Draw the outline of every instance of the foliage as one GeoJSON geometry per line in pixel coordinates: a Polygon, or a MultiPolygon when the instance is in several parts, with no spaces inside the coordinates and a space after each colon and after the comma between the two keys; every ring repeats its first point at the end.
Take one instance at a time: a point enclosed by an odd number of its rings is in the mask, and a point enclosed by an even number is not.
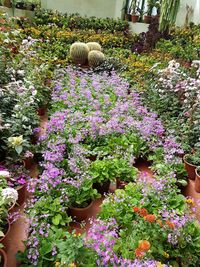
{"type": "Polygon", "coordinates": [[[85,179],[79,188],[69,185],[67,189],[67,193],[69,198],[69,203],[70,203],[72,207],[80,208],[84,208],[88,206],[91,202],[94,199],[100,197],[96,189],[93,189],[93,184],[92,180],[86,179],[85,179]]]}
{"type": "Polygon", "coordinates": [[[169,0],[171,1],[166,0],[162,0],[161,9],[160,22],[159,29],[160,31],[164,31],[169,29],[169,27],[173,26],[176,20],[176,19],[180,4],[180,0],[169,0]]]}
{"type": "Polygon", "coordinates": [[[91,163],[90,171],[93,178],[93,182],[102,184],[104,182],[108,180],[115,180],[116,178],[120,178],[120,180],[127,181],[134,181],[136,176],[138,172],[137,169],[129,165],[127,161],[122,159],[108,159],[110,158],[103,160],[95,160],[95,161],[91,163]]]}
{"type": "Polygon", "coordinates": [[[185,158],[187,161],[187,162],[196,166],[200,165],[200,150],[195,151],[193,154],[189,154],[185,156],[185,158]]]}
{"type": "Polygon", "coordinates": [[[53,23],[57,25],[58,27],[66,29],[67,28],[72,29],[70,30],[77,29],[82,29],[80,30],[87,29],[85,30],[91,29],[96,31],[101,30],[107,30],[113,33],[113,32],[118,31],[122,31],[122,32],[128,28],[128,23],[119,19],[115,19],[107,18],[106,19],[93,17],[82,17],[78,14],[63,14],[49,10],[38,9],[36,12],[34,22],[37,25],[45,25],[53,23]]]}
{"type": "Polygon", "coordinates": [[[77,235],[74,230],[71,234],[67,232],[64,240],[58,240],[56,243],[58,250],[57,258],[57,262],[60,263],[59,267],[64,266],[69,266],[73,264],[75,265],[76,264],[83,267],[86,266],[91,267],[95,267],[96,265],[97,256],[96,256],[95,252],[85,246],[85,243],[83,238],[81,235],[77,235]]]}

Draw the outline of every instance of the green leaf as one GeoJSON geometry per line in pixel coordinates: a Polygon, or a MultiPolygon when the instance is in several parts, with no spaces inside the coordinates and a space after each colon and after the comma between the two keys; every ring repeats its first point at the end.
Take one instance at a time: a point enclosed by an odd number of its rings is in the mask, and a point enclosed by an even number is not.
{"type": "Polygon", "coordinates": [[[0,237],[3,237],[4,235],[4,234],[1,230],[0,232],[0,237]]]}
{"type": "Polygon", "coordinates": [[[20,155],[23,149],[23,147],[21,146],[16,146],[15,149],[18,154],[19,155],[20,155]]]}
{"type": "Polygon", "coordinates": [[[56,215],[56,216],[52,218],[52,223],[55,225],[59,225],[60,221],[62,220],[62,216],[59,214],[56,215]]]}

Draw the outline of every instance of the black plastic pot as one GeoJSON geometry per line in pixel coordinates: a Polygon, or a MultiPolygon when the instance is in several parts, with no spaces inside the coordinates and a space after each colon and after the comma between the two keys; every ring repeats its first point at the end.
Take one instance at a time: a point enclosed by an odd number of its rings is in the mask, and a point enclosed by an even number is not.
{"type": "Polygon", "coordinates": [[[24,9],[22,10],[26,9],[25,4],[22,2],[17,2],[15,6],[17,9],[24,9]]]}

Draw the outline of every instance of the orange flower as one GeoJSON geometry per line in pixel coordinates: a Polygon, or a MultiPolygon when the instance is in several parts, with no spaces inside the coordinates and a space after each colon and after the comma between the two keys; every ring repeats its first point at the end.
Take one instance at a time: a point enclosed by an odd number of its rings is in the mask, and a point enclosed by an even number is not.
{"type": "Polygon", "coordinates": [[[137,213],[141,212],[140,211],[140,208],[136,207],[133,207],[133,211],[137,213]]]}
{"type": "Polygon", "coordinates": [[[169,228],[174,229],[174,223],[170,221],[166,221],[166,225],[167,224],[169,228]]]}
{"type": "Polygon", "coordinates": [[[156,216],[154,215],[148,214],[150,215],[145,216],[144,218],[146,221],[151,222],[151,223],[156,221],[156,216]]]}
{"type": "Polygon", "coordinates": [[[163,224],[161,220],[160,219],[156,221],[160,226],[161,227],[163,227],[163,224]]]}
{"type": "Polygon", "coordinates": [[[149,241],[145,240],[141,240],[139,243],[139,249],[141,249],[143,251],[148,251],[149,250],[151,246],[149,241]]]}
{"type": "Polygon", "coordinates": [[[144,208],[143,207],[140,211],[140,215],[143,217],[148,215],[148,213],[146,209],[144,208]]]}
{"type": "Polygon", "coordinates": [[[140,258],[144,256],[144,252],[139,248],[137,248],[136,247],[135,252],[136,257],[140,258]]]}

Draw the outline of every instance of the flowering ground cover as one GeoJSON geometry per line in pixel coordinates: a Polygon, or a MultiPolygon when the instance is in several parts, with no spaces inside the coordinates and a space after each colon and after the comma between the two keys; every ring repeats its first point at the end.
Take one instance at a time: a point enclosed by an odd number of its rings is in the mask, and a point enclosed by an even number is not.
{"type": "Polygon", "coordinates": [[[199,203],[182,195],[180,188],[187,185],[187,175],[182,160],[184,153],[199,152],[199,64],[198,60],[199,46],[199,26],[190,26],[185,30],[175,29],[168,40],[160,39],[155,48],[145,53],[132,53],[131,48],[135,44],[140,44],[141,38],[127,33],[127,23],[113,20],[84,19],[77,16],[64,16],[50,12],[37,13],[33,23],[19,18],[8,19],[3,15],[0,24],[1,61],[0,96],[1,102],[0,113],[0,141],[2,177],[1,190],[3,208],[0,224],[0,231],[8,215],[8,202],[16,202],[17,195],[13,188],[26,184],[31,197],[26,206],[26,213],[30,226],[25,251],[17,256],[23,266],[53,267],[70,266],[135,267],[199,266],[200,250],[200,232],[195,214],[199,203]],[[96,220],[91,220],[91,226],[87,234],[79,235],[75,232],[69,233],[70,224],[74,219],[69,210],[73,208],[86,208],[94,200],[100,197],[101,193],[96,185],[117,180],[129,184],[123,189],[117,189],[114,193],[106,195],[96,220]],[[76,41],[99,41],[103,47],[106,57],[102,65],[95,69],[81,68],[72,65],[69,50],[70,44],[76,41]],[[150,162],[154,180],[151,184],[144,179],[134,163],[143,158],[150,162]],[[28,159],[38,160],[40,171],[39,179],[31,179],[25,167],[28,159]],[[48,109],[48,123],[45,131],[40,133],[38,112],[41,107],[48,109]],[[178,50],[180,43],[180,38],[187,37],[182,50],[178,50]],[[194,61],[191,69],[185,68],[194,61]],[[86,25],[87,30],[82,30],[82,24],[86,25]],[[187,52],[193,46],[192,53],[187,52]]]}

